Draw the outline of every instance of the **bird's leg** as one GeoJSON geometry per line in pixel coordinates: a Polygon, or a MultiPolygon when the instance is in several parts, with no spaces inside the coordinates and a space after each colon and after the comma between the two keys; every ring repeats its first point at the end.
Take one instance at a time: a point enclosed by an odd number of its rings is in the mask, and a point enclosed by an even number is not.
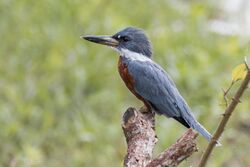
{"type": "Polygon", "coordinates": [[[139,110],[141,113],[153,113],[153,111],[150,105],[149,105],[145,103],[144,104],[139,110]]]}
{"type": "Polygon", "coordinates": [[[150,112],[150,109],[145,105],[144,105],[138,110],[142,113],[146,113],[150,112]]]}
{"type": "MultiPolygon", "coordinates": [[[[152,107],[144,103],[144,105],[139,109],[139,113],[140,112],[149,119],[151,120],[152,124],[152,129],[156,130],[155,129],[155,113],[152,108],[152,107]]],[[[155,136],[156,138],[158,137],[156,136],[155,136]]]]}

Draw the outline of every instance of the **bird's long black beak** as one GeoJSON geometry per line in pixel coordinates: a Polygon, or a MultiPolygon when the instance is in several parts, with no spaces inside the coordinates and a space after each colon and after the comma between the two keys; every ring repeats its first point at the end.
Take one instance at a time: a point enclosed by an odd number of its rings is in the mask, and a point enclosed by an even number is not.
{"type": "Polygon", "coordinates": [[[119,45],[119,41],[118,41],[110,36],[95,36],[89,35],[87,36],[81,36],[80,38],[87,40],[91,42],[92,42],[105,45],[114,47],[119,45]]]}

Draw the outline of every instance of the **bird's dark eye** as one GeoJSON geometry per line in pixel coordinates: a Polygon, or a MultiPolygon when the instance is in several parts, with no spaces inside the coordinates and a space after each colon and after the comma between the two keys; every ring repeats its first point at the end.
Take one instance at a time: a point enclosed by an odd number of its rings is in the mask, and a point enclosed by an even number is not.
{"type": "Polygon", "coordinates": [[[125,42],[129,41],[131,39],[127,36],[122,36],[121,39],[125,42]]]}
{"type": "Polygon", "coordinates": [[[131,39],[127,36],[123,36],[119,35],[114,38],[117,39],[119,41],[126,42],[130,40],[131,39]]]}

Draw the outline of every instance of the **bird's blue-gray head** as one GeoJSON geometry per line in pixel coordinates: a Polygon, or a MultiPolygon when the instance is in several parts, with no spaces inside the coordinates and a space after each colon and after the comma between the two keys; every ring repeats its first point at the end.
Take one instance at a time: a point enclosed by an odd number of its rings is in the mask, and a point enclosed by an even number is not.
{"type": "Polygon", "coordinates": [[[152,50],[150,42],[144,32],[144,31],[138,28],[132,27],[128,27],[118,32],[114,35],[110,36],[91,36],[93,35],[85,36],[80,36],[83,38],[87,40],[92,42],[101,44],[109,46],[121,52],[124,50],[128,50],[132,52],[138,53],[143,56],[145,56],[149,58],[151,58],[152,54],[152,50]]]}

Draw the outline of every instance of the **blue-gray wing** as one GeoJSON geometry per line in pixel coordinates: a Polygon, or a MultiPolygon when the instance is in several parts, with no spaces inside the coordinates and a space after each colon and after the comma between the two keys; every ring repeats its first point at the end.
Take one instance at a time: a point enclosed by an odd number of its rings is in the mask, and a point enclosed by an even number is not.
{"type": "Polygon", "coordinates": [[[135,91],[141,96],[148,101],[149,101],[152,106],[159,114],[163,114],[169,117],[173,117],[174,118],[185,126],[189,128],[190,127],[196,130],[200,133],[210,142],[211,135],[194,117],[189,107],[183,98],[178,91],[174,83],[165,71],[158,65],[153,62],[149,61],[142,62],[134,60],[128,63],[128,68],[130,75],[132,75],[135,81],[135,91]]]}
{"type": "Polygon", "coordinates": [[[153,62],[149,61],[144,62],[136,61],[131,61],[128,65],[129,72],[133,77],[135,81],[135,90],[138,94],[151,103],[152,107],[154,107],[159,114],[163,114],[169,117],[182,117],[183,112],[187,114],[191,114],[188,106],[178,91],[173,81],[163,69],[158,65],[153,62]]]}

